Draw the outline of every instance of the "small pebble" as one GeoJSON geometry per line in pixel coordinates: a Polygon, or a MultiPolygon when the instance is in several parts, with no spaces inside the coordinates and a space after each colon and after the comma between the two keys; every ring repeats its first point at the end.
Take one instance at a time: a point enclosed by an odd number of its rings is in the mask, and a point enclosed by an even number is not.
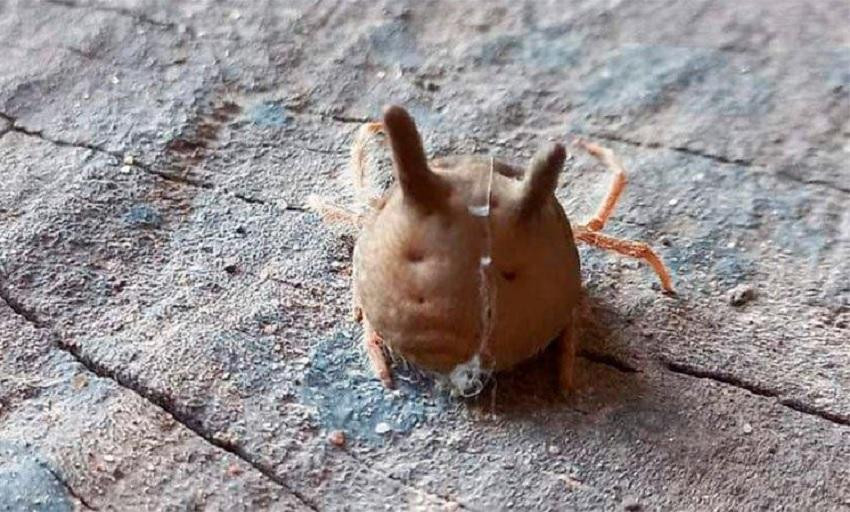
{"type": "Polygon", "coordinates": [[[133,155],[128,154],[126,155],[125,155],[123,159],[123,163],[128,166],[130,166],[134,165],[134,159],[133,155]]]}
{"type": "Polygon", "coordinates": [[[548,448],[548,453],[551,455],[556,455],[560,454],[560,448],[556,445],[550,445],[548,448]]]}
{"type": "Polygon", "coordinates": [[[376,425],[375,430],[375,432],[379,434],[384,434],[390,431],[391,427],[388,423],[384,422],[380,422],[376,425]]]}
{"type": "Polygon", "coordinates": [[[264,334],[270,335],[275,334],[278,330],[278,326],[275,324],[268,324],[264,326],[263,326],[262,330],[264,334]]]}
{"type": "Polygon", "coordinates": [[[114,462],[115,460],[114,456],[108,454],[103,456],[104,461],[109,462],[114,462]]]}
{"type": "Polygon", "coordinates": [[[748,423],[744,423],[742,429],[745,434],[751,434],[753,431],[753,427],[748,423]]]}
{"type": "Polygon", "coordinates": [[[742,306],[756,298],[755,289],[748,285],[740,285],[730,290],[728,296],[729,304],[736,307],[742,306]]]}
{"type": "Polygon", "coordinates": [[[330,443],[336,446],[341,447],[345,445],[346,440],[344,432],[336,430],[329,433],[327,439],[330,443]]]}
{"type": "Polygon", "coordinates": [[[72,378],[71,383],[72,381],[72,386],[75,390],[79,390],[83,388],[87,385],[88,380],[85,376],[81,374],[77,374],[72,378]]]}

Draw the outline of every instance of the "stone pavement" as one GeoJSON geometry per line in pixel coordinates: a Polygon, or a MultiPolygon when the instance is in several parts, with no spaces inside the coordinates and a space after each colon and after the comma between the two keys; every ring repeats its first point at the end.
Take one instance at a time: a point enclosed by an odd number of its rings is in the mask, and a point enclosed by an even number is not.
{"type": "MultiPolygon", "coordinates": [[[[0,476],[0,510],[850,510],[850,30],[850,4],[844,0],[577,2],[326,1],[0,0],[0,476]],[[671,266],[679,295],[661,296],[648,267],[594,250],[581,249],[591,314],[585,327],[577,396],[560,399],[547,356],[499,378],[476,400],[462,401],[425,377],[402,369],[399,390],[386,392],[371,375],[348,310],[350,241],[335,235],[303,206],[308,193],[336,194],[353,132],[388,102],[403,103],[415,116],[432,155],[471,150],[521,162],[545,142],[583,135],[615,149],[630,171],[626,194],[607,232],[652,243],[671,266]],[[328,441],[329,432],[344,431],[344,447],[328,441]]],[[[576,220],[587,216],[604,191],[608,175],[585,155],[575,155],[558,193],[576,220]]]]}

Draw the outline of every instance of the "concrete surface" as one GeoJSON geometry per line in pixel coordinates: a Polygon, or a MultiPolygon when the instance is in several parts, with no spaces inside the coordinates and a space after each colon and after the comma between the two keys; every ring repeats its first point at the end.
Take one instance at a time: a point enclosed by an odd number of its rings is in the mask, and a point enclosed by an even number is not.
{"type": "MultiPolygon", "coordinates": [[[[0,0],[0,387],[0,510],[850,510],[850,165],[850,4],[843,0],[714,1],[446,2],[59,0],[0,0]],[[540,143],[581,134],[615,149],[631,172],[627,192],[607,232],[653,243],[673,269],[679,296],[662,297],[648,268],[593,250],[581,249],[591,314],[583,331],[579,394],[559,399],[547,356],[499,378],[475,401],[461,401],[416,371],[402,369],[400,390],[387,393],[371,375],[348,312],[350,240],[338,237],[302,206],[308,193],[336,195],[352,132],[389,101],[405,104],[416,117],[432,155],[473,150],[511,160],[528,158],[540,143]],[[337,429],[345,434],[342,448],[327,439],[337,429]]],[[[608,175],[584,155],[575,156],[558,192],[576,220],[585,217],[604,191],[608,175]]]]}

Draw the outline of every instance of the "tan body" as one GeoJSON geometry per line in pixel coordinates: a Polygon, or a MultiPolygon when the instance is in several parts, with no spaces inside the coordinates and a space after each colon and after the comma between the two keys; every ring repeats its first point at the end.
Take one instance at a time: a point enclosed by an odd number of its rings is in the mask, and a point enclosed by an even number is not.
{"type": "Polygon", "coordinates": [[[429,168],[451,185],[452,192],[447,207],[426,213],[406,206],[401,188],[392,189],[385,204],[367,219],[354,251],[354,280],[359,303],[364,315],[391,350],[417,365],[443,373],[471,359],[483,344],[484,365],[496,370],[508,369],[540,351],[567,328],[580,294],[579,259],[567,217],[553,196],[530,215],[520,217],[516,211],[521,192],[523,171],[483,157],[465,157],[430,161],[429,168]],[[489,252],[493,261],[485,271],[492,303],[492,327],[489,339],[483,339],[480,257],[489,252]],[[467,206],[479,203],[473,192],[487,172],[494,163],[490,217],[474,217],[467,206]]]}
{"type": "MultiPolygon", "coordinates": [[[[541,152],[523,169],[480,156],[460,156],[428,160],[413,120],[405,110],[396,106],[385,108],[383,123],[367,123],[360,135],[386,133],[392,150],[395,182],[383,195],[370,198],[368,211],[361,218],[313,197],[312,204],[324,217],[360,225],[354,253],[353,270],[354,312],[363,324],[366,349],[378,377],[389,387],[393,382],[383,347],[411,362],[431,370],[447,373],[478,355],[485,370],[506,370],[540,352],[553,340],[559,341],[560,383],[565,392],[573,388],[577,346],[576,317],[581,290],[579,258],[575,243],[579,241],[648,261],[659,276],[665,291],[672,292],[672,282],[662,262],[646,244],[613,238],[599,233],[612,212],[625,183],[625,172],[609,150],[589,143],[579,143],[616,173],[613,184],[599,211],[586,225],[572,226],[554,194],[567,151],[558,143],[541,152]],[[474,208],[489,204],[488,216],[474,208]]],[[[364,153],[357,141],[352,154],[356,188],[364,187],[364,153]]]]}

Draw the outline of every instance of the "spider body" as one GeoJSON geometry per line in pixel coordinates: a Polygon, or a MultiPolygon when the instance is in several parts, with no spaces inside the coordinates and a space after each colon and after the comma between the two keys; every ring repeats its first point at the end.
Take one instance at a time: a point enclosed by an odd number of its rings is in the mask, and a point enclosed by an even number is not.
{"type": "MultiPolygon", "coordinates": [[[[611,212],[624,182],[622,171],[598,214],[587,225],[573,227],[554,193],[567,150],[557,143],[541,151],[524,169],[483,156],[458,156],[428,160],[413,120],[400,106],[385,108],[383,122],[370,124],[366,132],[385,132],[392,150],[395,181],[359,220],[360,230],[355,246],[353,265],[354,313],[363,323],[366,348],[378,377],[390,387],[393,379],[382,346],[419,366],[445,374],[479,356],[481,366],[492,371],[506,370],[529,358],[556,339],[559,346],[561,388],[568,391],[573,387],[577,339],[576,316],[581,292],[580,263],[575,241],[580,240],[649,260],[661,277],[666,290],[670,287],[665,268],[645,244],[613,239],[598,232],[611,212]]],[[[619,167],[607,150],[585,143],[585,148],[611,167],[619,167]]],[[[326,217],[345,217],[339,210],[315,204],[326,217]]],[[[353,152],[354,163],[364,160],[353,152]]]]}
{"type": "Polygon", "coordinates": [[[416,364],[440,372],[450,372],[455,366],[471,359],[483,343],[482,358],[485,366],[497,371],[507,369],[535,354],[564,331],[568,325],[580,293],[579,259],[568,220],[552,193],[523,211],[524,188],[523,171],[486,158],[465,157],[430,161],[429,168],[445,185],[443,201],[424,209],[409,200],[401,187],[394,187],[384,205],[367,221],[355,247],[354,276],[356,293],[363,315],[392,351],[416,364]],[[478,202],[474,194],[475,184],[494,165],[489,217],[477,216],[468,206],[478,202]],[[488,327],[481,308],[491,309],[488,327]],[[482,279],[486,280],[486,290],[482,291],[482,279]]]}

